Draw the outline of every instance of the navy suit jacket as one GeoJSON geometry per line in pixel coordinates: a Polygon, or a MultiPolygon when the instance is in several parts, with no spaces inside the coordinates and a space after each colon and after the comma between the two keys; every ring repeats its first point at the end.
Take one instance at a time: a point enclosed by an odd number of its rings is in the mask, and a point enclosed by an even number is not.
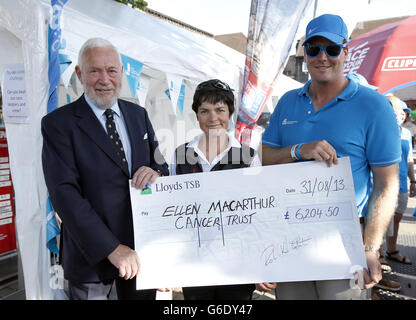
{"type": "MultiPolygon", "coordinates": [[[[62,262],[65,278],[75,282],[86,282],[110,280],[118,277],[118,270],[106,258],[120,243],[134,249],[133,223],[129,187],[129,172],[118,156],[104,129],[83,96],[74,102],[57,109],[44,117],[42,121],[43,148],[42,159],[45,180],[53,207],[62,220],[62,262]]],[[[122,100],[117,100],[124,117],[131,145],[132,160],[132,174],[143,165],[162,171],[164,175],[169,175],[168,167],[158,149],[158,144],[151,124],[145,109],[135,104],[122,100]]]]}

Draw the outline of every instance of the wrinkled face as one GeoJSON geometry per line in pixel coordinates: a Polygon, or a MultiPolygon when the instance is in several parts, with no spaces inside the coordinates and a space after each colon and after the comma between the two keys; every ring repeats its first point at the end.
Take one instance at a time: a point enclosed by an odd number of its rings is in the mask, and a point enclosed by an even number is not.
{"type": "Polygon", "coordinates": [[[199,123],[201,129],[207,137],[211,137],[220,136],[226,133],[226,131],[228,128],[230,117],[229,108],[224,102],[220,101],[219,103],[213,104],[206,102],[204,102],[199,106],[197,114],[197,119],[199,123]]]}
{"type": "Polygon", "coordinates": [[[89,48],[84,52],[83,56],[82,71],[77,65],[76,70],[77,75],[83,86],[86,94],[97,106],[104,109],[109,108],[115,104],[119,95],[121,89],[122,73],[123,70],[117,53],[111,47],[107,47],[103,48],[89,48]]]}
{"type": "MultiPolygon", "coordinates": [[[[314,57],[308,57],[306,54],[304,55],[308,70],[310,74],[312,79],[317,82],[324,83],[330,83],[338,79],[343,76],[344,63],[348,54],[348,47],[344,47],[346,48],[342,48],[340,55],[337,57],[328,57],[323,49],[318,56],[314,57]]],[[[332,44],[331,41],[323,37],[314,37],[308,42],[311,44],[318,45],[322,46],[332,44]]]]}

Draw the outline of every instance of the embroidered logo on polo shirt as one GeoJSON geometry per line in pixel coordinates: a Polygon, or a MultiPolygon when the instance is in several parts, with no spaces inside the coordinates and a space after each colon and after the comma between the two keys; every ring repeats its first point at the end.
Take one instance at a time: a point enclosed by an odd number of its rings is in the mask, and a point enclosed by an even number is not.
{"type": "Polygon", "coordinates": [[[286,118],[282,121],[282,125],[289,125],[298,123],[299,122],[295,120],[291,121],[286,119],[288,118],[286,118]]]}

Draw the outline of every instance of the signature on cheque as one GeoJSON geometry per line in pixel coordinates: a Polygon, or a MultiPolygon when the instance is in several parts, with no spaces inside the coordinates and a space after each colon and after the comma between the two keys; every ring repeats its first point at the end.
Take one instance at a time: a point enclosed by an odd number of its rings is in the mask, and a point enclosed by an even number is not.
{"type": "Polygon", "coordinates": [[[271,264],[275,262],[281,257],[289,254],[299,249],[308,245],[312,239],[311,237],[304,237],[298,236],[290,240],[286,240],[280,243],[271,244],[266,247],[261,254],[261,256],[264,260],[265,266],[269,266],[271,264]]]}

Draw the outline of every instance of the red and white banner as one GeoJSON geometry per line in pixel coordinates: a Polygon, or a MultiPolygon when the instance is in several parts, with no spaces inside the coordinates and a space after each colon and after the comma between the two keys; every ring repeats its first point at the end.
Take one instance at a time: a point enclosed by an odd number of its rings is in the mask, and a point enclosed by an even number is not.
{"type": "Polygon", "coordinates": [[[17,249],[15,225],[13,193],[13,189],[10,172],[8,148],[7,142],[6,133],[4,128],[0,128],[0,255],[17,249]]]}
{"type": "Polygon", "coordinates": [[[281,73],[288,58],[289,54],[299,23],[305,12],[310,4],[310,1],[304,0],[284,0],[278,1],[256,0],[252,0],[251,6],[249,26],[247,42],[246,57],[244,78],[241,102],[238,115],[235,133],[237,139],[242,143],[246,145],[250,145],[251,133],[266,104],[272,92],[278,77],[281,73]]]}
{"type": "Polygon", "coordinates": [[[349,46],[349,53],[344,68],[344,74],[355,72],[361,74],[367,79],[369,83],[378,87],[381,94],[407,84],[410,84],[416,80],[416,43],[415,39],[416,21],[416,15],[396,22],[383,25],[350,41],[349,46]]]}

